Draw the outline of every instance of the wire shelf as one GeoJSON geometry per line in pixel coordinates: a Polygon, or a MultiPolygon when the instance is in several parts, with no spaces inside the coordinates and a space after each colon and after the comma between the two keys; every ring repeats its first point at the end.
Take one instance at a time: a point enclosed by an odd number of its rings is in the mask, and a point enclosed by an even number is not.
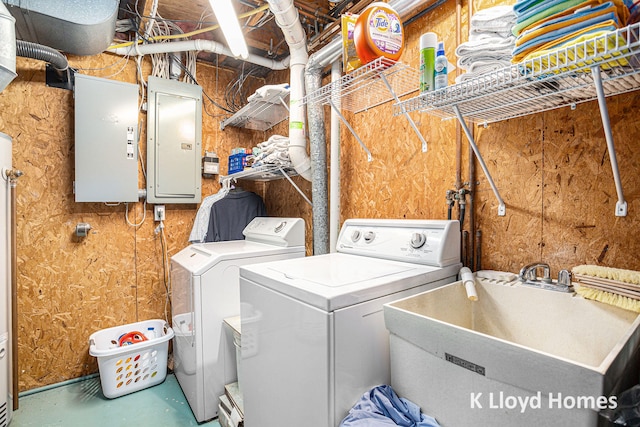
{"type": "Polygon", "coordinates": [[[227,175],[220,176],[220,181],[228,179],[237,180],[242,179],[256,181],[270,181],[284,178],[283,172],[288,176],[294,176],[298,175],[294,168],[284,168],[281,166],[273,164],[267,164],[262,166],[247,168],[242,171],[227,175]]]}
{"type": "Polygon", "coordinates": [[[407,66],[383,57],[381,57],[345,75],[339,80],[326,85],[303,98],[302,103],[314,103],[339,105],[343,109],[358,113],[377,106],[394,99],[394,93],[399,97],[416,91],[419,84],[419,72],[407,66]],[[389,86],[382,80],[383,75],[389,86]]]}
{"type": "Polygon", "coordinates": [[[250,100],[244,107],[227,119],[221,121],[220,126],[222,130],[227,126],[241,127],[254,130],[265,131],[271,128],[288,117],[289,113],[286,102],[289,96],[289,89],[281,89],[272,93],[267,97],[250,100]]]}
{"type": "Polygon", "coordinates": [[[463,117],[478,123],[489,123],[589,101],[598,98],[592,72],[600,72],[605,97],[640,89],[640,22],[602,36],[586,40],[578,44],[551,52],[529,60],[435,91],[425,93],[393,105],[393,115],[414,111],[422,111],[445,119],[456,118],[455,105],[463,117]]]}

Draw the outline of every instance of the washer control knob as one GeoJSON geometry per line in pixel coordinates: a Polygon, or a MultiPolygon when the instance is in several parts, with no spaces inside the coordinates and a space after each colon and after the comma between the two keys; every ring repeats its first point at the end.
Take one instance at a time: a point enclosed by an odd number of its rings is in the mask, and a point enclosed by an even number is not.
{"type": "Polygon", "coordinates": [[[423,233],[416,232],[412,234],[410,244],[412,248],[417,249],[423,246],[426,242],[426,235],[423,233]]]}
{"type": "Polygon", "coordinates": [[[286,221],[283,221],[275,227],[274,232],[277,233],[278,233],[284,229],[287,223],[286,221]]]}
{"type": "Polygon", "coordinates": [[[364,239],[366,243],[371,243],[375,238],[375,234],[373,231],[369,231],[364,234],[364,239]]]}
{"type": "Polygon", "coordinates": [[[351,239],[353,242],[357,242],[360,239],[361,235],[361,231],[359,230],[354,230],[351,235],[351,239]]]}

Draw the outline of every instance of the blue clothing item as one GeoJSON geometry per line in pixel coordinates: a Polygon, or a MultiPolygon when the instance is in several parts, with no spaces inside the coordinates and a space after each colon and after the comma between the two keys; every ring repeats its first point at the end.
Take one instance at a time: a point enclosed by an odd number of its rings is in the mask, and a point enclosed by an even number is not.
{"type": "Polygon", "coordinates": [[[441,427],[434,418],[421,414],[420,408],[415,404],[403,398],[398,397],[394,390],[388,385],[382,385],[376,387],[365,393],[349,412],[349,413],[341,423],[339,427],[383,427],[388,426],[393,427],[397,426],[406,427],[441,427]]]}
{"type": "MultiPolygon", "coordinates": [[[[570,25],[554,30],[550,31],[532,39],[525,43],[516,47],[513,52],[514,56],[522,52],[561,38],[567,35],[584,29],[604,21],[611,20],[619,24],[617,21],[617,17],[615,13],[608,13],[570,25]]],[[[610,8],[612,4],[608,4],[610,8]]],[[[537,28],[543,28],[543,26],[537,28]]]]}

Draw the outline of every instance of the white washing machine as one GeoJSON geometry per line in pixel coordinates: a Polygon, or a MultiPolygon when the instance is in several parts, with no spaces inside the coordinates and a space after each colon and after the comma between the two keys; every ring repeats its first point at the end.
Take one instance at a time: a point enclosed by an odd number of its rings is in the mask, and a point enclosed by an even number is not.
{"type": "Polygon", "coordinates": [[[383,304],[453,282],[460,268],[460,227],[458,221],[427,220],[347,220],[341,229],[335,253],[304,258],[256,264],[240,268],[243,391],[245,427],[336,427],[364,392],[377,385],[390,383],[389,354],[389,337],[384,323],[383,304]]]}
{"type": "Polygon", "coordinates": [[[198,423],[218,416],[218,398],[223,394],[225,385],[236,381],[236,361],[233,337],[223,325],[223,319],[240,314],[239,288],[239,267],[252,263],[305,257],[305,223],[299,218],[257,217],[249,223],[243,232],[246,240],[215,242],[190,245],[171,258],[172,308],[172,325],[175,335],[173,340],[174,372],[198,423]]]}

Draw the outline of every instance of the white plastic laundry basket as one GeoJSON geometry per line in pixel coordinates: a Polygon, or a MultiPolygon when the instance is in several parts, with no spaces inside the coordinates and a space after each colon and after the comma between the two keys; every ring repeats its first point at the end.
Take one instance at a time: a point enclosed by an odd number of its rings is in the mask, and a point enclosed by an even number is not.
{"type": "Polygon", "coordinates": [[[101,383],[104,396],[108,398],[114,398],[156,385],[163,382],[167,372],[168,344],[175,334],[172,329],[164,320],[156,319],[155,319],[104,329],[92,334],[89,339],[90,346],[89,351],[90,355],[97,357],[101,383]],[[155,331],[155,337],[134,344],[122,346],[118,345],[119,338],[125,334],[135,331],[139,331],[146,334],[150,327],[155,331]]]}

